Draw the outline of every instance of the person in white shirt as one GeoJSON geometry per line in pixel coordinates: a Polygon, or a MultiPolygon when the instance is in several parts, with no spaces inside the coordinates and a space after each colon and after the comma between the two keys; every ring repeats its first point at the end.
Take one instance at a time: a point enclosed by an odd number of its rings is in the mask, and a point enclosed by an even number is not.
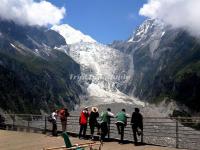
{"type": "Polygon", "coordinates": [[[57,136],[57,121],[56,123],[57,119],[57,115],[58,115],[56,110],[54,110],[51,115],[52,117],[52,134],[53,136],[57,136]]]}

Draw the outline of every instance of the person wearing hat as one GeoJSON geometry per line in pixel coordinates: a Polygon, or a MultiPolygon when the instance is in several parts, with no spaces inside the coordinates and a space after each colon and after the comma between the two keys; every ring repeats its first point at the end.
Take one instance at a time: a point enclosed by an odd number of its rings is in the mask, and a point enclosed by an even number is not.
{"type": "Polygon", "coordinates": [[[98,108],[97,107],[93,107],[92,106],[91,111],[89,119],[89,122],[91,134],[91,138],[93,141],[94,137],[94,130],[96,126],[98,130],[98,134],[99,132],[100,126],[97,120],[98,116],[99,118],[98,108]]]}
{"type": "Polygon", "coordinates": [[[81,113],[80,115],[79,122],[80,126],[79,137],[80,140],[82,137],[85,138],[86,138],[87,123],[89,115],[88,108],[89,107],[85,107],[81,113]],[[83,131],[83,135],[82,134],[83,131]]]}

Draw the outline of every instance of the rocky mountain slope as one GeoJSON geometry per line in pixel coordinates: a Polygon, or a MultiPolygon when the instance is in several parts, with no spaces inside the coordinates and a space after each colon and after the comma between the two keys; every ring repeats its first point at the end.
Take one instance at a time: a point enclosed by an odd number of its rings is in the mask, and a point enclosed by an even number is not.
{"type": "Polygon", "coordinates": [[[181,104],[183,104],[195,111],[199,111],[200,104],[199,99],[200,80],[199,75],[200,45],[198,39],[191,36],[183,30],[179,29],[174,29],[157,20],[146,20],[133,34],[127,41],[115,41],[112,45],[106,46],[95,41],[92,37],[86,35],[68,25],[53,26],[52,30],[42,27],[20,26],[12,22],[8,22],[0,20],[0,79],[1,83],[0,88],[0,107],[8,111],[37,113],[35,112],[48,111],[52,108],[66,106],[73,108],[78,104],[85,105],[95,105],[113,103],[133,104],[141,107],[146,104],[138,99],[146,100],[153,103],[161,102],[163,99],[168,100],[172,99],[181,104]]]}
{"type": "Polygon", "coordinates": [[[70,74],[80,74],[80,66],[67,55],[56,47],[63,45],[67,46],[64,38],[54,31],[43,27],[32,26],[20,26],[11,21],[6,21],[0,20],[0,93],[0,108],[8,112],[25,113],[38,113],[44,111],[49,111],[54,108],[62,107],[67,104],[69,108],[73,108],[77,104],[79,104],[79,98],[78,93],[82,93],[80,87],[75,81],[70,81],[70,74]]]}
{"type": "Polygon", "coordinates": [[[200,39],[190,36],[190,34],[185,31],[181,29],[174,29],[157,20],[146,20],[134,33],[129,40],[119,42],[115,41],[111,46],[118,49],[123,52],[132,56],[134,69],[134,73],[133,77],[130,81],[130,85],[129,83],[124,90],[127,94],[132,94],[142,99],[145,99],[151,102],[156,103],[161,101],[164,99],[173,99],[177,102],[185,105],[190,108],[194,112],[199,111],[200,105],[200,100],[199,102],[200,94],[200,76],[199,72],[200,68],[200,39]]]}

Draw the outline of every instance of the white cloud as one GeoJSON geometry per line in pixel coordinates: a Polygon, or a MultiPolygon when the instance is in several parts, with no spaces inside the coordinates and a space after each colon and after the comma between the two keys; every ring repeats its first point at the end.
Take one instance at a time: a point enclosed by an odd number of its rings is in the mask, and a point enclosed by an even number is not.
{"type": "Polygon", "coordinates": [[[141,15],[152,18],[160,19],[176,28],[183,28],[195,35],[200,36],[200,0],[147,0],[149,1],[145,4],[143,6],[140,10],[139,13],[141,15]]]}
{"type": "Polygon", "coordinates": [[[57,7],[52,4],[51,3],[44,0],[40,1],[28,0],[0,0],[0,18],[7,20],[12,20],[17,23],[21,24],[32,25],[36,25],[43,26],[50,25],[59,24],[60,22],[64,17],[65,13],[65,9],[64,7],[60,8],[57,7]]]}

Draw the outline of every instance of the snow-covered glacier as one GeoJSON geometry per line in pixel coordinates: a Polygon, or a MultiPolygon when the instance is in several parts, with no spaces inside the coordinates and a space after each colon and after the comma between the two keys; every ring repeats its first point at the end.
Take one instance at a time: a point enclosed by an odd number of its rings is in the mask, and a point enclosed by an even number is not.
{"type": "Polygon", "coordinates": [[[81,70],[84,82],[87,89],[88,95],[88,101],[81,101],[88,105],[96,104],[115,103],[115,102],[120,103],[134,103],[138,105],[144,105],[144,103],[140,101],[133,97],[128,96],[120,91],[120,87],[121,87],[129,81],[129,77],[130,73],[133,69],[131,69],[131,57],[115,49],[109,47],[100,43],[96,43],[80,42],[81,43],[74,44],[69,46],[69,55],[76,61],[81,65],[81,70]]]}
{"type": "Polygon", "coordinates": [[[70,36],[66,36],[67,33],[71,33],[72,31],[69,31],[69,27],[65,25],[61,25],[62,27],[61,29],[58,25],[56,28],[54,26],[52,29],[63,35],[63,36],[68,44],[68,47],[64,46],[57,49],[62,50],[80,64],[81,68],[81,77],[75,77],[71,76],[71,79],[78,80],[83,85],[83,89],[85,89],[86,96],[82,97],[83,100],[81,102],[82,105],[94,105],[112,103],[124,103],[133,104],[137,105],[144,106],[144,103],[134,97],[129,96],[123,93],[120,89],[126,84],[133,73],[132,57],[123,53],[118,50],[102,44],[97,42],[89,36],[86,36],[78,31],[72,28],[74,34],[72,35],[72,39],[70,39],[70,36]],[[67,42],[69,41],[73,41],[74,36],[78,36],[78,42],[67,42]]]}

